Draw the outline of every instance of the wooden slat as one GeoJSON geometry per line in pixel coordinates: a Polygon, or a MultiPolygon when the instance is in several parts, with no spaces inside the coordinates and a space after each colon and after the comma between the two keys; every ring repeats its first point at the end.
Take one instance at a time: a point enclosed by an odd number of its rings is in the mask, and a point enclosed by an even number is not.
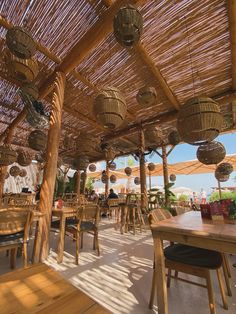
{"type": "Polygon", "coordinates": [[[227,3],[228,12],[229,22],[230,39],[231,47],[231,51],[232,69],[232,85],[234,92],[236,89],[236,1],[234,0],[228,0],[227,3]]]}

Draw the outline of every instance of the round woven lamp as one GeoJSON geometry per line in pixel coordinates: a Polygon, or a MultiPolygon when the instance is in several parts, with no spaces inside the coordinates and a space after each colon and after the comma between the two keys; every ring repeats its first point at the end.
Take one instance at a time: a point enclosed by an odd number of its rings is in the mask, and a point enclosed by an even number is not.
{"type": "Polygon", "coordinates": [[[220,142],[214,141],[207,143],[199,146],[197,152],[197,159],[202,163],[207,165],[216,164],[220,163],[225,157],[226,153],[224,146],[220,142]]]}
{"type": "Polygon", "coordinates": [[[30,58],[35,54],[36,50],[36,45],[32,36],[28,31],[21,27],[17,26],[15,26],[7,31],[6,38],[6,43],[9,49],[13,54],[19,58],[25,59],[29,59],[30,58]]]}
{"type": "Polygon", "coordinates": [[[90,134],[83,132],[82,131],[78,137],[77,136],[76,143],[76,148],[79,154],[80,153],[86,154],[88,153],[95,150],[96,144],[97,146],[97,141],[95,137],[90,135],[90,134]]]}
{"type": "Polygon", "coordinates": [[[181,140],[179,135],[178,131],[174,130],[175,131],[170,132],[168,136],[168,140],[170,144],[174,146],[179,144],[181,140]]]}
{"type": "Polygon", "coordinates": [[[124,170],[125,174],[128,176],[130,176],[132,173],[132,169],[130,167],[126,167],[124,170]]]}
{"type": "Polygon", "coordinates": [[[155,170],[155,164],[153,163],[149,163],[148,166],[148,170],[151,172],[155,170]]]}
{"type": "Polygon", "coordinates": [[[228,181],[229,177],[229,175],[224,175],[220,173],[216,170],[215,173],[215,178],[220,182],[224,182],[228,181]]]}
{"type": "Polygon", "coordinates": [[[89,167],[89,171],[91,172],[95,172],[96,170],[96,165],[94,164],[90,164],[89,167]]]}
{"type": "Polygon", "coordinates": [[[115,183],[117,180],[117,179],[115,175],[111,175],[110,177],[110,181],[111,183],[115,183]]]}
{"type": "Polygon", "coordinates": [[[113,171],[116,170],[116,163],[115,162],[111,162],[109,163],[108,164],[108,168],[113,171]]]}
{"type": "Polygon", "coordinates": [[[26,151],[20,150],[19,152],[18,150],[17,162],[19,165],[25,167],[30,165],[32,161],[32,159],[30,153],[26,151]]]}
{"type": "Polygon", "coordinates": [[[224,162],[218,165],[216,170],[217,170],[218,173],[225,176],[230,175],[233,171],[233,167],[230,163],[226,162],[224,162]]]}
{"type": "Polygon", "coordinates": [[[107,161],[111,161],[112,160],[116,157],[116,153],[117,153],[113,147],[109,146],[106,150],[105,148],[105,158],[107,161]]]}
{"type": "Polygon", "coordinates": [[[171,174],[169,178],[171,182],[175,182],[176,180],[176,175],[175,174],[171,174]]]}
{"type": "Polygon", "coordinates": [[[127,110],[127,106],[125,100],[119,91],[119,90],[113,87],[108,87],[101,90],[101,91],[95,99],[93,107],[93,111],[97,121],[105,127],[103,128],[115,129],[122,125],[124,121],[127,110]]]}
{"type": "Polygon", "coordinates": [[[223,118],[220,112],[220,108],[216,102],[210,98],[204,97],[197,97],[189,100],[180,108],[177,121],[177,128],[180,136],[183,141],[190,144],[195,145],[200,145],[211,141],[216,138],[219,134],[221,130],[223,123],[223,118]]]}
{"type": "Polygon", "coordinates": [[[139,41],[142,32],[143,26],[143,21],[142,16],[140,13],[134,6],[130,5],[126,5],[126,6],[120,8],[115,17],[113,21],[113,27],[114,35],[118,43],[127,48],[131,47],[139,41]]]}
{"type": "Polygon", "coordinates": [[[145,140],[147,144],[152,145],[159,146],[161,145],[163,141],[162,136],[162,132],[154,126],[151,126],[147,128],[144,133],[145,135],[145,140]]]}
{"type": "Polygon", "coordinates": [[[156,103],[157,99],[157,93],[154,87],[143,86],[138,92],[138,93],[136,97],[138,104],[144,107],[148,107],[153,105],[156,103]]]}
{"type": "Polygon", "coordinates": [[[44,151],[46,149],[47,141],[47,137],[45,133],[39,130],[33,130],[29,135],[28,139],[29,147],[37,151],[44,151]]]}
{"type": "Polygon", "coordinates": [[[140,178],[139,177],[135,177],[134,179],[134,183],[135,185],[139,185],[140,183],[140,178]]]}
{"type": "Polygon", "coordinates": [[[107,174],[102,174],[101,179],[102,183],[106,184],[108,182],[108,178],[107,174]]]}
{"type": "Polygon", "coordinates": [[[10,175],[14,177],[18,176],[20,173],[20,168],[17,166],[12,166],[9,171],[10,175]]]}
{"type": "Polygon", "coordinates": [[[27,173],[28,172],[24,169],[21,169],[19,175],[21,177],[26,177],[27,173]]]}
{"type": "Polygon", "coordinates": [[[16,162],[17,158],[17,152],[12,149],[9,145],[1,145],[0,148],[0,166],[8,166],[15,162],[16,162]]]}

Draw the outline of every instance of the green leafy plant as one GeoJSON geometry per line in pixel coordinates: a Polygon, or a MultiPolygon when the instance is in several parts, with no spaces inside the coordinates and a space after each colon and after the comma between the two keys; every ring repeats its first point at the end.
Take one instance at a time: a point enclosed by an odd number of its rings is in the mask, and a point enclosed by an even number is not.
{"type": "MultiPolygon", "coordinates": [[[[221,194],[222,195],[221,199],[229,199],[236,200],[236,192],[232,192],[222,191],[221,194]]],[[[209,200],[210,202],[217,201],[220,199],[219,192],[217,191],[215,192],[213,192],[209,198],[209,200]]]]}
{"type": "Polygon", "coordinates": [[[178,197],[178,201],[185,201],[183,202],[188,201],[188,196],[183,194],[182,194],[178,197]]]}

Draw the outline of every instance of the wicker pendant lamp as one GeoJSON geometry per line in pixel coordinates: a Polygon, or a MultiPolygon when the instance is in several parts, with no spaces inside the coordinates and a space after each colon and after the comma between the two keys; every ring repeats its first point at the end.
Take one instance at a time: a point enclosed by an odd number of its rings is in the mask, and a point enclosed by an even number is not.
{"type": "Polygon", "coordinates": [[[15,162],[16,162],[17,158],[17,152],[12,149],[9,145],[1,145],[0,148],[0,166],[8,166],[15,162]]]}
{"type": "Polygon", "coordinates": [[[32,159],[30,153],[26,151],[20,150],[16,153],[18,153],[17,159],[17,163],[21,166],[25,167],[30,165],[32,161],[32,159]]]}
{"type": "Polygon", "coordinates": [[[220,112],[220,108],[216,102],[210,98],[204,97],[197,97],[189,100],[181,107],[178,115],[177,124],[177,128],[180,136],[183,141],[190,144],[195,145],[200,145],[211,141],[217,137],[220,133],[223,122],[223,118],[220,112]]]}
{"type": "Polygon", "coordinates": [[[33,130],[29,135],[28,139],[29,147],[37,151],[44,151],[46,149],[47,141],[47,137],[45,133],[40,130],[33,130]]]}
{"type": "Polygon", "coordinates": [[[103,173],[101,177],[102,184],[103,182],[105,185],[108,181],[108,177],[106,173],[103,173]]]}
{"type": "Polygon", "coordinates": [[[207,143],[199,146],[197,152],[197,159],[202,163],[208,165],[214,164],[218,164],[220,162],[225,158],[226,152],[224,147],[221,143],[216,141],[212,141],[212,142],[207,143]]]}
{"type": "Polygon", "coordinates": [[[153,163],[149,163],[148,166],[148,170],[151,172],[155,170],[155,164],[153,163]]]}
{"type": "Polygon", "coordinates": [[[117,153],[115,149],[111,146],[108,147],[104,150],[105,154],[105,158],[107,161],[111,161],[116,157],[116,153],[117,153]]]}
{"type": "Polygon", "coordinates": [[[115,175],[111,175],[110,178],[110,182],[112,183],[116,183],[117,179],[115,175]]]}
{"type": "Polygon", "coordinates": [[[109,163],[108,164],[108,168],[113,171],[116,170],[116,163],[115,162],[111,162],[109,163]]]}
{"type": "Polygon", "coordinates": [[[218,172],[216,168],[215,174],[215,178],[220,182],[224,182],[228,181],[229,177],[229,175],[224,175],[218,172]]]}
{"type": "Polygon", "coordinates": [[[179,144],[181,140],[179,135],[178,131],[174,130],[175,131],[170,132],[168,136],[168,140],[170,144],[174,146],[179,144]]]}
{"type": "Polygon", "coordinates": [[[162,136],[162,132],[154,126],[150,126],[148,127],[147,127],[144,133],[145,135],[145,142],[149,145],[155,145],[157,147],[161,145],[163,141],[162,136]]]}
{"type": "Polygon", "coordinates": [[[176,180],[176,175],[175,174],[171,174],[169,178],[171,182],[175,182],[176,180]]]}
{"type": "Polygon", "coordinates": [[[135,177],[134,180],[134,184],[136,185],[140,185],[140,178],[139,177],[135,177]]]}
{"type": "Polygon", "coordinates": [[[217,170],[218,173],[224,176],[230,175],[233,171],[233,167],[230,163],[226,162],[224,162],[218,165],[216,170],[217,170]]]}
{"type": "Polygon", "coordinates": [[[96,165],[94,164],[90,164],[89,167],[89,171],[91,172],[95,172],[96,170],[96,165]]]}
{"type": "Polygon", "coordinates": [[[21,169],[19,173],[19,176],[22,177],[26,177],[27,173],[28,172],[24,169],[21,169]]]}
{"type": "Polygon", "coordinates": [[[97,141],[95,137],[90,135],[89,133],[81,132],[79,136],[77,137],[76,142],[76,149],[78,153],[88,154],[89,152],[94,151],[97,144],[97,141]]]}
{"type": "Polygon", "coordinates": [[[143,86],[138,92],[138,93],[136,97],[138,104],[144,107],[148,107],[153,105],[156,103],[157,99],[157,93],[154,87],[143,86]]]}
{"type": "Polygon", "coordinates": [[[124,170],[124,171],[128,177],[129,176],[132,174],[132,169],[130,167],[126,167],[124,170]]]}
{"type": "Polygon", "coordinates": [[[14,177],[18,176],[20,173],[20,168],[17,166],[12,166],[9,171],[10,175],[14,177]]]}

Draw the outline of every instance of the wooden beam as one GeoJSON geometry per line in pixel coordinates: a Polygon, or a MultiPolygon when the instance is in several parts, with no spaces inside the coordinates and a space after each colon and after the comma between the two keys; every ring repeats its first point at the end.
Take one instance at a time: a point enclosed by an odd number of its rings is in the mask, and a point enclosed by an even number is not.
{"type": "Polygon", "coordinates": [[[145,154],[145,137],[143,129],[140,129],[140,145],[139,143],[140,149],[140,155],[139,162],[140,168],[140,180],[141,198],[141,207],[144,212],[147,212],[148,208],[147,185],[146,187],[146,172],[145,157],[144,152],[145,154]]]}
{"type": "Polygon", "coordinates": [[[172,91],[171,90],[165,79],[161,73],[161,72],[143,46],[139,43],[134,47],[134,50],[148,69],[157,80],[163,91],[163,92],[170,102],[173,107],[178,110],[179,108],[179,103],[176,97],[172,91]]]}
{"type": "Polygon", "coordinates": [[[232,69],[232,87],[235,92],[236,90],[236,1],[234,0],[228,0],[227,3],[228,14],[229,22],[230,41],[231,45],[231,51],[232,69]]]}

